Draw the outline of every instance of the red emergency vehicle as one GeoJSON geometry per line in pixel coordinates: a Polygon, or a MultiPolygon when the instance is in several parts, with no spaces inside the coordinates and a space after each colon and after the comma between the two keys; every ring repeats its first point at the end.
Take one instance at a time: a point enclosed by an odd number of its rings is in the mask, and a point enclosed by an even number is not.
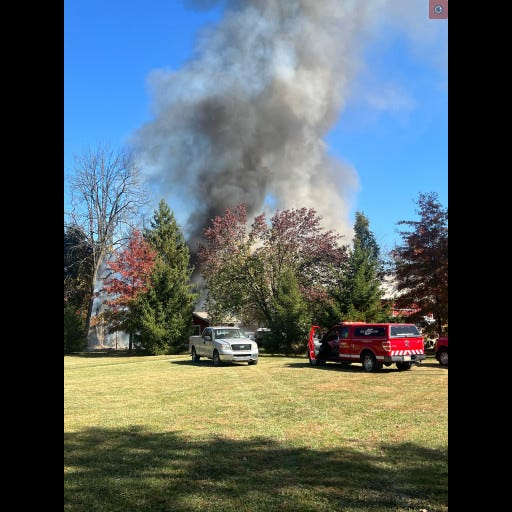
{"type": "Polygon", "coordinates": [[[400,370],[410,370],[413,363],[418,363],[425,358],[423,337],[415,324],[392,323],[341,322],[336,324],[322,335],[320,327],[315,325],[310,328],[308,343],[308,355],[311,365],[322,365],[329,361],[336,362],[346,365],[361,363],[364,371],[371,372],[393,364],[400,370]]]}

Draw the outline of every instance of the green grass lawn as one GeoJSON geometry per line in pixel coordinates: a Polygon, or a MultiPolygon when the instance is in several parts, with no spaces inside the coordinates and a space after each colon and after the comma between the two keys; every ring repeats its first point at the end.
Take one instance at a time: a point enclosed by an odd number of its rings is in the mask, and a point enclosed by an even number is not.
{"type": "Polygon", "coordinates": [[[335,512],[376,511],[447,511],[447,438],[448,370],[431,357],[409,371],[399,372],[394,365],[375,373],[364,373],[359,363],[346,368],[332,362],[323,367],[310,367],[306,357],[261,356],[258,366],[228,365],[217,368],[208,359],[193,364],[188,355],[142,357],[107,354],[83,354],[64,357],[65,512],[130,511],[230,512],[259,511],[331,511],[335,512]]]}

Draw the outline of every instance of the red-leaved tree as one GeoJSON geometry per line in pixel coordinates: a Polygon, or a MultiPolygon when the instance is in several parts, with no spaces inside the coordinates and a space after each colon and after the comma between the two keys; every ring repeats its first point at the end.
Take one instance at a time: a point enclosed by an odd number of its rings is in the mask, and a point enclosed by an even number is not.
{"type": "Polygon", "coordinates": [[[402,244],[396,247],[392,253],[395,269],[396,287],[399,294],[395,301],[395,307],[402,308],[415,307],[415,312],[408,316],[408,320],[420,323],[428,314],[433,314],[436,329],[433,335],[437,337],[447,332],[448,324],[448,209],[441,204],[437,192],[420,193],[417,200],[419,220],[411,221],[402,220],[397,224],[407,226],[409,230],[399,231],[402,238],[402,244]]]}
{"type": "Polygon", "coordinates": [[[113,297],[105,301],[107,308],[107,317],[112,327],[117,330],[123,329],[130,333],[130,350],[132,345],[132,337],[136,320],[131,313],[133,313],[132,308],[138,296],[147,290],[150,276],[155,263],[156,252],[143,237],[140,231],[134,230],[131,235],[127,246],[123,251],[107,261],[108,276],[104,279],[103,291],[113,297]]]}
{"type": "Polygon", "coordinates": [[[265,214],[257,216],[249,230],[245,205],[240,204],[232,209],[227,209],[223,217],[217,216],[212,221],[212,225],[205,230],[205,244],[200,247],[199,254],[200,270],[208,289],[208,311],[213,318],[234,314],[242,317],[249,312],[267,325],[273,324],[276,309],[275,298],[284,278],[292,273],[304,300],[309,303],[310,297],[324,297],[325,285],[331,281],[333,268],[337,268],[346,258],[346,248],[339,245],[339,234],[322,229],[321,220],[314,209],[303,208],[279,211],[267,222],[265,214]]]}

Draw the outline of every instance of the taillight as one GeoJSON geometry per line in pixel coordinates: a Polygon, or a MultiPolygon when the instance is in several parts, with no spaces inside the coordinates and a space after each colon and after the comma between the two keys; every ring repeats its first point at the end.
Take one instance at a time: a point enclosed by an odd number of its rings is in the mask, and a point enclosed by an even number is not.
{"type": "Polygon", "coordinates": [[[385,350],[383,351],[389,352],[391,348],[391,344],[389,340],[387,340],[382,342],[382,348],[385,350]]]}

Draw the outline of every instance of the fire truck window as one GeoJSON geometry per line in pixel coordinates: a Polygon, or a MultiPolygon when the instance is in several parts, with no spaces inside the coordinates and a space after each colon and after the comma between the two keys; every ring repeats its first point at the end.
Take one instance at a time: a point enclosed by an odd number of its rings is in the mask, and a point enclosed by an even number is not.
{"type": "Polygon", "coordinates": [[[385,337],[385,328],[380,326],[377,327],[369,325],[366,325],[361,327],[357,327],[354,332],[355,336],[360,337],[385,337]]]}

